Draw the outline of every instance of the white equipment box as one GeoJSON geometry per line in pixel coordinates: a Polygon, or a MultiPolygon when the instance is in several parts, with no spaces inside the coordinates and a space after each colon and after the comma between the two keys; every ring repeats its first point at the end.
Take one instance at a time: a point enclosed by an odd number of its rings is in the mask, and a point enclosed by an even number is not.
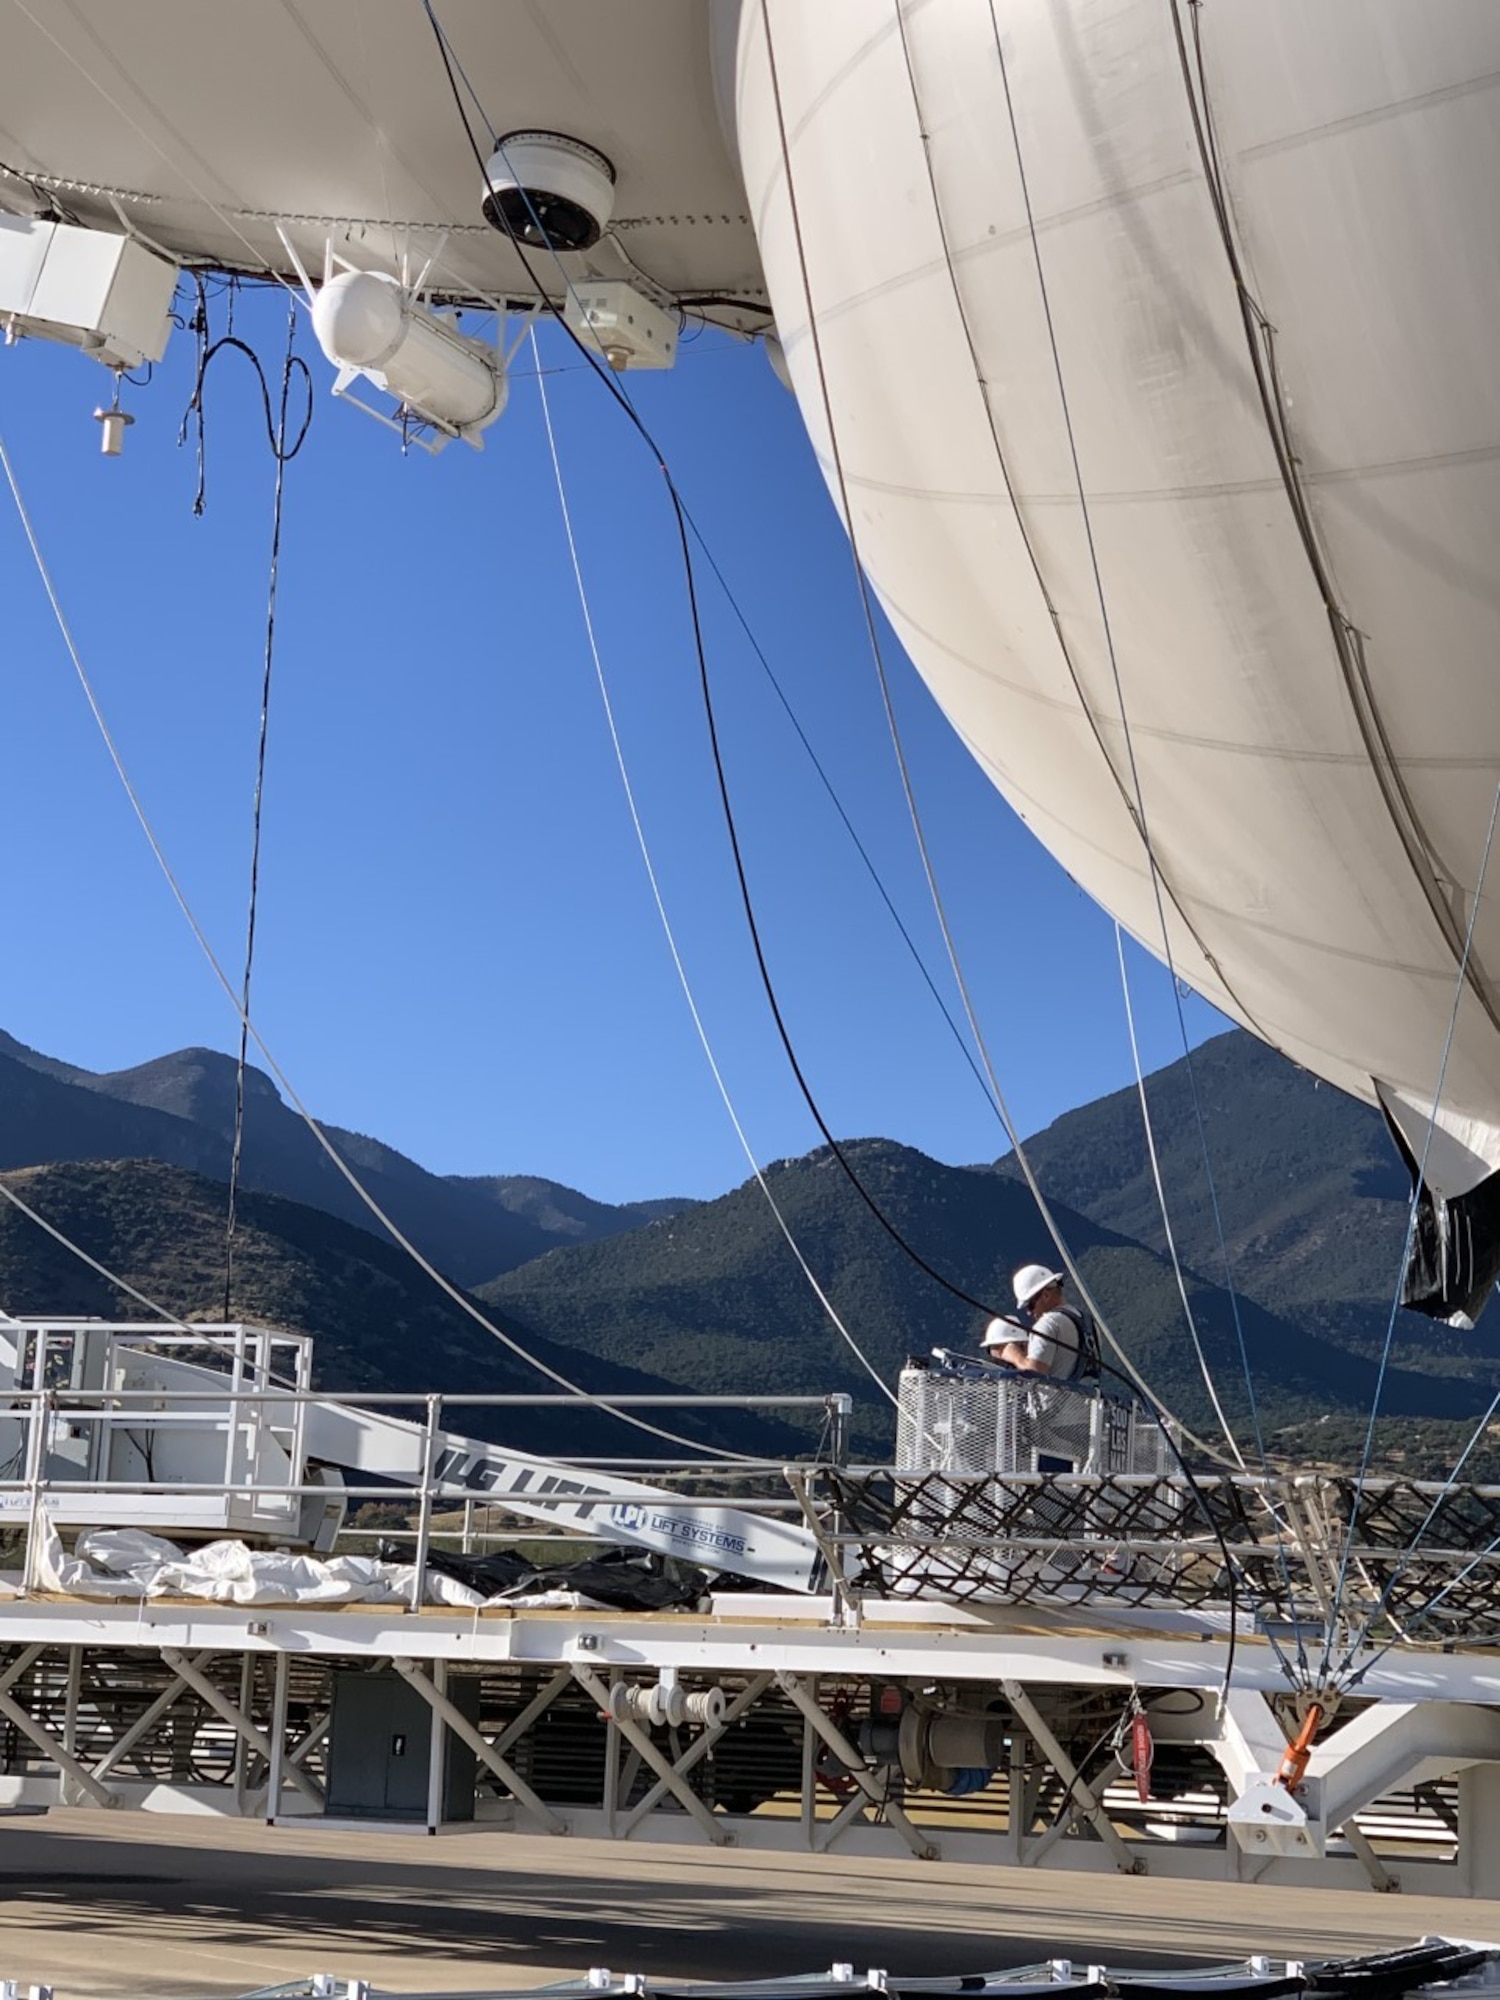
{"type": "Polygon", "coordinates": [[[0,322],[8,336],[30,335],[80,346],[108,365],[132,368],[161,358],[171,330],[170,312],[178,276],[178,268],[128,236],[57,222],[0,214],[0,322]]]}

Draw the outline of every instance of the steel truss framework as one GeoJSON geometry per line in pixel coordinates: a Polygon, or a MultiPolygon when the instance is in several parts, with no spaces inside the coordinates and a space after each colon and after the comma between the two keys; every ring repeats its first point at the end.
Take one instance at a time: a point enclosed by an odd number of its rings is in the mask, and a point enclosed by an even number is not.
{"type": "Polygon", "coordinates": [[[1217,1713],[1225,1648],[1208,1630],[1176,1633],[994,1615],[868,1602],[853,1625],[837,1603],[718,1598],[714,1614],[414,1613],[18,1601],[0,1615],[11,1649],[0,1658],[0,1803],[206,1810],[282,1821],[327,1810],[334,1679],[353,1668],[397,1675],[425,1702],[431,1729],[426,1825],[445,1825],[444,1743],[455,1737],[474,1755],[473,1824],[483,1829],[879,1853],[1225,1878],[1389,1886],[1395,1874],[1440,1893],[1493,1893],[1500,1860],[1500,1714],[1475,1703],[1500,1698],[1472,1661],[1454,1661],[1447,1695],[1411,1711],[1405,1734],[1381,1734],[1388,1703],[1350,1714],[1345,1759],[1325,1759],[1331,1850],[1323,1860],[1249,1854],[1226,1833],[1227,1807],[1285,1739],[1267,1697],[1282,1679],[1264,1644],[1246,1636],[1227,1713],[1217,1713]],[[885,1716],[893,1729],[943,1722],[979,1731],[993,1766],[966,1796],[957,1769],[914,1768],[878,1737],[885,1716]],[[1152,1715],[1158,1769],[1149,1805],[1134,1797],[1125,1724],[1137,1699],[1152,1715]]]}

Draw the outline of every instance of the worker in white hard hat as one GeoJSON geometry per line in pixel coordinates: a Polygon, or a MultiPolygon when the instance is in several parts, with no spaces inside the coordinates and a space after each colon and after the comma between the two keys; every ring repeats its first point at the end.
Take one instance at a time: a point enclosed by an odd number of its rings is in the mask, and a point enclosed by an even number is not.
{"type": "Polygon", "coordinates": [[[1015,1302],[1023,1318],[998,1317],[990,1321],[981,1340],[984,1348],[1003,1364],[1028,1372],[1068,1381],[1078,1370],[1083,1341],[1080,1319],[1064,1302],[1065,1274],[1036,1264],[1021,1267],[1013,1276],[1015,1302]]]}

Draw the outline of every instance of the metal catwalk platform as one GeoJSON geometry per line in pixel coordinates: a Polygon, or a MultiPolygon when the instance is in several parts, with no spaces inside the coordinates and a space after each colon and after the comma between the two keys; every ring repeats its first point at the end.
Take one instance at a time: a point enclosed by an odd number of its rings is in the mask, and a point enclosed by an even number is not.
{"type": "Polygon", "coordinates": [[[1012,1385],[1000,1471],[972,1471],[973,1425],[886,1468],[661,1461],[650,1469],[554,1468],[446,1429],[450,1407],[427,1397],[417,1424],[314,1395],[303,1358],[273,1374],[274,1337],[236,1328],[174,1332],[48,1326],[21,1344],[0,1419],[14,1429],[0,1499],[12,1511],[15,1569],[0,1598],[0,1806],[81,1804],[355,1822],[928,1857],[1234,1880],[1500,1893],[1500,1663],[1487,1651],[1494,1492],[1211,1477],[1109,1467],[1159,1448],[1109,1414],[1012,1385]],[[780,1587],[698,1579],[682,1609],[652,1612],[541,1596],[430,1602],[444,1554],[491,1540],[578,1552],[587,1541],[680,1550],[684,1520],[704,1565],[762,1567],[780,1587]],[[63,1545],[74,1529],[172,1524],[183,1547],[229,1528],[272,1549],[373,1547],[344,1509],[375,1496],[406,1509],[401,1563],[365,1561],[383,1600],[334,1604],[240,1569],[106,1574],[63,1545]],[[1300,1784],[1273,1781],[1308,1705],[1290,1668],[1326,1638],[1337,1568],[1356,1578],[1337,1636],[1354,1646],[1300,1784]],[[1078,1471],[1020,1469],[1070,1430],[1078,1471]],[[1434,1598],[1464,1606],[1466,1623],[1413,1631],[1434,1598]],[[1413,1524],[1435,1537],[1420,1564],[1406,1554],[1413,1524]],[[348,1454],[340,1467],[308,1449],[319,1438],[348,1454]],[[394,1454],[374,1476],[371,1439],[394,1454]]]}

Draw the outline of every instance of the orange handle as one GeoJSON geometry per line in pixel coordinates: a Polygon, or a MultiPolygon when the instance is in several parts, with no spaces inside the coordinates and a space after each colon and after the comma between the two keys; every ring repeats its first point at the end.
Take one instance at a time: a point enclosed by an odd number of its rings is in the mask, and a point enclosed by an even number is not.
{"type": "Polygon", "coordinates": [[[1294,1742],[1289,1745],[1274,1782],[1294,1792],[1304,1778],[1312,1753],[1312,1743],[1324,1716],[1324,1708],[1315,1702],[1309,1704],[1302,1725],[1294,1742]]]}

